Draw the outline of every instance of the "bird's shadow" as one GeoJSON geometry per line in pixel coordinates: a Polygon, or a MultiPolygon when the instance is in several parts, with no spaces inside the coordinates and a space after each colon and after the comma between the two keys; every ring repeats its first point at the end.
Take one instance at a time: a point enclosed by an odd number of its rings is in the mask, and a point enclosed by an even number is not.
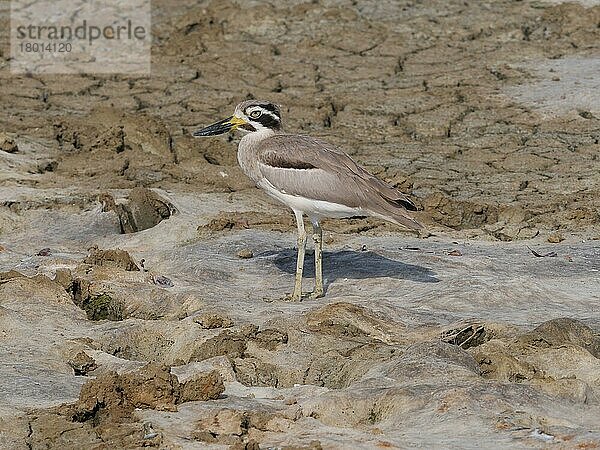
{"type": "MultiPolygon", "coordinates": [[[[383,277],[407,280],[424,283],[434,283],[440,281],[432,270],[422,266],[409,264],[387,258],[371,251],[360,251],[343,250],[323,253],[323,275],[330,283],[340,278],[361,279],[383,277]]],[[[268,258],[279,270],[287,273],[294,274],[296,270],[296,262],[297,254],[295,249],[283,249],[278,251],[265,252],[256,256],[268,258]]],[[[314,268],[313,259],[315,254],[311,251],[306,251],[303,275],[307,277],[314,277],[314,268]]]]}

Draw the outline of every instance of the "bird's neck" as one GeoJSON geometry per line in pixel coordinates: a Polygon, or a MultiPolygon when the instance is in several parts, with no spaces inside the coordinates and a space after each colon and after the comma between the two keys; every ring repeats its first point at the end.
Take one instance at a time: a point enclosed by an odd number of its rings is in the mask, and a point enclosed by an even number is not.
{"type": "Polygon", "coordinates": [[[257,131],[249,133],[243,136],[238,146],[237,158],[240,166],[243,172],[256,183],[258,183],[262,177],[262,176],[258,167],[258,160],[257,153],[261,142],[266,139],[274,135],[280,133],[273,130],[266,128],[257,131]]]}
{"type": "Polygon", "coordinates": [[[242,137],[240,143],[240,147],[242,144],[247,145],[251,143],[255,143],[256,144],[269,137],[277,133],[277,132],[271,129],[267,128],[262,128],[260,130],[248,133],[242,137]]]}

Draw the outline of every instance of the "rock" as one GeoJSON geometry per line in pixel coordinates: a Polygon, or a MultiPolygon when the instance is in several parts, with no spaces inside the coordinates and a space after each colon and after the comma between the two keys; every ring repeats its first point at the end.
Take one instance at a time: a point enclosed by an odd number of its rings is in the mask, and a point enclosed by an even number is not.
{"type": "Polygon", "coordinates": [[[73,369],[74,375],[79,376],[85,376],[88,372],[92,371],[98,367],[94,359],[89,356],[88,354],[83,351],[80,351],[71,358],[69,359],[68,363],[73,369]]]}
{"type": "Polygon", "coordinates": [[[226,355],[232,358],[239,357],[243,354],[247,346],[248,336],[241,332],[237,331],[223,331],[217,335],[207,340],[200,344],[191,354],[190,361],[200,361],[217,356],[226,355]]]}
{"type": "Polygon", "coordinates": [[[558,243],[562,242],[565,238],[564,237],[561,233],[557,232],[550,234],[547,239],[548,242],[553,243],[558,243]]]}
{"type": "Polygon", "coordinates": [[[162,275],[152,276],[153,282],[154,284],[160,287],[165,288],[170,288],[174,286],[174,285],[173,281],[169,278],[165,276],[162,275]]]}
{"type": "Polygon", "coordinates": [[[191,401],[204,401],[217,399],[225,390],[222,377],[216,369],[210,372],[203,374],[198,374],[189,378],[183,383],[181,384],[180,393],[178,399],[178,403],[181,403],[191,401]]]}
{"type": "Polygon", "coordinates": [[[13,138],[4,133],[0,133],[0,150],[9,153],[15,153],[19,151],[18,145],[17,144],[13,138]]]}
{"type": "Polygon", "coordinates": [[[545,322],[530,332],[526,333],[520,337],[520,342],[526,345],[531,345],[537,347],[558,347],[564,345],[575,345],[583,348],[597,358],[600,358],[600,336],[589,327],[577,320],[568,318],[560,318],[545,322]]]}
{"type": "Polygon", "coordinates": [[[153,191],[145,188],[138,187],[131,190],[127,202],[123,203],[117,203],[113,196],[107,192],[99,196],[99,200],[103,205],[103,212],[114,211],[117,215],[119,220],[121,233],[132,233],[145,230],[153,227],[162,221],[169,218],[175,209],[172,204],[153,191]]]}
{"type": "Polygon", "coordinates": [[[240,250],[236,253],[237,257],[238,257],[242,259],[249,259],[253,257],[254,256],[252,251],[250,249],[246,248],[240,250]]]}
{"type": "Polygon", "coordinates": [[[85,384],[82,388],[78,401],[74,407],[76,411],[74,415],[75,421],[84,422],[92,419],[97,420],[96,416],[110,416],[115,419],[130,415],[135,408],[150,408],[171,411],[175,411],[179,392],[179,383],[176,376],[170,373],[169,367],[154,363],[150,363],[139,370],[121,375],[114,372],[103,374],[85,384]]]}
{"type": "Polygon", "coordinates": [[[288,334],[284,331],[276,329],[264,329],[255,334],[254,342],[260,347],[270,351],[275,351],[280,344],[287,344],[288,340],[288,334]]]}
{"type": "Polygon", "coordinates": [[[140,269],[128,252],[120,249],[108,250],[104,250],[94,247],[90,249],[90,253],[83,261],[84,263],[93,265],[110,267],[130,271],[139,271],[140,269]]]}
{"type": "Polygon", "coordinates": [[[224,328],[228,328],[233,326],[233,321],[226,315],[217,314],[213,313],[204,313],[194,318],[194,321],[199,324],[205,329],[224,328]]]}

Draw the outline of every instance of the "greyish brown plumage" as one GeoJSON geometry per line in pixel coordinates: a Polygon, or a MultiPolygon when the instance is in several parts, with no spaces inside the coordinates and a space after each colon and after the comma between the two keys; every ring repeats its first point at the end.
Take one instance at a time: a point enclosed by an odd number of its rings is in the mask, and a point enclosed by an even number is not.
{"type": "Polygon", "coordinates": [[[423,228],[409,213],[417,209],[414,204],[406,195],[375,177],[357,164],[343,151],[321,140],[308,136],[283,133],[281,123],[280,108],[270,102],[251,100],[238,104],[233,116],[195,132],[193,136],[210,136],[237,129],[247,132],[238,145],[238,161],[244,173],[269,195],[288,206],[295,212],[298,228],[298,253],[295,288],[291,298],[299,301],[302,297],[301,286],[306,236],[302,215],[308,215],[313,225],[313,238],[315,242],[315,289],[310,296],[314,298],[321,297],[324,293],[322,277],[322,231],[319,223],[322,218],[329,217],[375,216],[415,230],[423,228]]]}

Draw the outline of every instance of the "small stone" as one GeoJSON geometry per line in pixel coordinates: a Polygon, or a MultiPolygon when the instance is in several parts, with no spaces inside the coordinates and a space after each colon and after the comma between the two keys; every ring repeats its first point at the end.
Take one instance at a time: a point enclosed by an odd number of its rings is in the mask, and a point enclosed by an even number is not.
{"type": "Polygon", "coordinates": [[[145,422],[143,428],[143,435],[142,439],[146,440],[155,438],[160,435],[153,428],[153,426],[151,422],[145,422]]]}
{"type": "Polygon", "coordinates": [[[160,287],[166,288],[170,288],[174,286],[174,284],[172,280],[165,276],[159,275],[154,277],[153,276],[153,280],[154,284],[160,287]]]}
{"type": "Polygon", "coordinates": [[[4,151],[8,153],[14,153],[18,152],[18,147],[16,143],[13,138],[10,137],[4,133],[0,133],[0,150],[4,151]]]}
{"type": "Polygon", "coordinates": [[[228,316],[211,313],[204,313],[194,319],[195,322],[201,325],[204,329],[224,328],[228,328],[233,326],[233,322],[228,316]]]}
{"type": "Polygon", "coordinates": [[[557,232],[550,234],[547,239],[548,242],[551,243],[558,243],[562,242],[565,238],[564,237],[561,233],[557,232]]]}
{"type": "Polygon", "coordinates": [[[200,441],[208,443],[217,443],[218,441],[216,435],[214,435],[210,432],[206,430],[199,430],[192,432],[192,438],[197,441],[200,441]]]}
{"type": "Polygon", "coordinates": [[[240,258],[243,259],[249,259],[253,257],[254,256],[252,251],[250,249],[246,248],[239,250],[236,255],[240,258]]]}
{"type": "Polygon", "coordinates": [[[69,364],[72,368],[75,376],[85,376],[88,372],[92,371],[98,367],[95,360],[88,355],[83,351],[81,351],[69,360],[69,364]]]}
{"type": "Polygon", "coordinates": [[[138,271],[140,270],[134,260],[127,251],[119,249],[112,249],[104,250],[94,246],[89,249],[90,253],[83,261],[84,263],[93,265],[110,267],[130,271],[138,271]]]}
{"type": "Polygon", "coordinates": [[[208,373],[201,373],[195,375],[180,385],[180,391],[177,403],[182,403],[190,401],[205,401],[218,399],[225,390],[222,377],[216,369],[208,373]]]}
{"type": "Polygon", "coordinates": [[[52,252],[50,248],[42,248],[37,254],[37,256],[50,256],[52,252]]]}

